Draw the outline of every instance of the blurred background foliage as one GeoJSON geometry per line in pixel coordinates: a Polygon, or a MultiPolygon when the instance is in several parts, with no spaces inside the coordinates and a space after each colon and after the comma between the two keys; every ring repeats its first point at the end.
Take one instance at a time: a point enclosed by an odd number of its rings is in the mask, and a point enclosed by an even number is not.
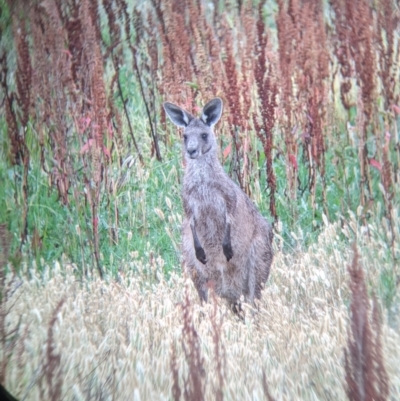
{"type": "Polygon", "coordinates": [[[165,275],[180,268],[180,227],[182,216],[180,190],[183,167],[180,132],[167,123],[162,107],[163,100],[176,103],[197,114],[204,103],[217,95],[224,100],[224,116],[216,129],[222,161],[231,177],[244,189],[274,226],[277,246],[287,253],[314,244],[325,221],[346,223],[350,213],[355,214],[369,236],[370,223],[382,227],[383,252],[394,268],[381,277],[394,292],[398,285],[399,233],[399,130],[400,14],[397,2],[390,0],[340,0],[192,1],[60,0],[26,1],[0,0],[0,220],[12,234],[9,260],[17,270],[23,263],[39,269],[56,259],[73,262],[78,274],[87,275],[94,269],[100,273],[114,274],[127,268],[136,269],[133,260],[144,257],[161,265],[165,275]]]}

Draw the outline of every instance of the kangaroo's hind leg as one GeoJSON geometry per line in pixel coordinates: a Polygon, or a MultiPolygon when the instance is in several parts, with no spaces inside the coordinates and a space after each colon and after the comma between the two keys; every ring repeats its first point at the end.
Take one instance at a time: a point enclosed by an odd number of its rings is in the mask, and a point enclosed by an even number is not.
{"type": "Polygon", "coordinates": [[[271,240],[271,236],[268,236],[268,232],[264,233],[260,233],[256,238],[254,242],[255,248],[255,263],[254,268],[256,280],[255,281],[254,294],[257,299],[261,299],[261,292],[263,288],[269,277],[271,264],[272,264],[273,254],[271,240]]]}
{"type": "Polygon", "coordinates": [[[254,304],[254,298],[256,294],[256,284],[257,286],[256,279],[256,251],[254,241],[250,248],[249,254],[245,266],[245,276],[243,292],[246,298],[246,301],[251,304],[254,304]]]}
{"type": "Polygon", "coordinates": [[[201,302],[207,302],[208,300],[208,293],[207,278],[194,266],[187,265],[186,269],[189,274],[189,275],[192,280],[197,291],[201,302]]]}

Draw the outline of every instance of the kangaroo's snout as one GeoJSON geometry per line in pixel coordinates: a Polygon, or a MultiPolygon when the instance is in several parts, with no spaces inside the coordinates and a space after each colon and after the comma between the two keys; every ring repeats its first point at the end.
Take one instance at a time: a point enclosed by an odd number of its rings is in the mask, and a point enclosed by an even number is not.
{"type": "Polygon", "coordinates": [[[199,154],[199,145],[197,140],[195,139],[197,138],[190,138],[186,143],[186,150],[190,158],[195,159],[199,154]]]}

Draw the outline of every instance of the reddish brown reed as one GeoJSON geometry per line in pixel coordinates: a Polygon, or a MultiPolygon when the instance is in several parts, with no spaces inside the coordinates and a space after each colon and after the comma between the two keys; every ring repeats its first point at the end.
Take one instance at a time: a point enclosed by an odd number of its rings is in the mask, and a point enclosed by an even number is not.
{"type": "Polygon", "coordinates": [[[10,142],[9,160],[12,165],[21,164],[23,157],[23,149],[21,149],[22,142],[19,138],[18,122],[17,117],[14,106],[15,102],[15,94],[10,92],[8,89],[7,82],[8,71],[7,62],[7,56],[5,52],[0,58],[1,70],[1,75],[2,77],[1,82],[1,86],[4,93],[4,99],[5,117],[7,125],[7,132],[10,142]]]}
{"type": "Polygon", "coordinates": [[[161,82],[161,93],[168,97],[170,101],[182,104],[188,101],[192,102],[194,98],[194,92],[191,86],[187,84],[193,81],[194,63],[191,42],[191,37],[187,34],[189,17],[187,4],[176,0],[170,0],[162,3],[158,0],[153,0],[153,4],[155,8],[159,24],[161,25],[159,30],[161,35],[163,58],[162,74],[163,78],[161,82]]]}
{"type": "Polygon", "coordinates": [[[71,172],[72,168],[68,155],[68,141],[65,133],[70,127],[66,120],[66,113],[69,109],[68,104],[69,97],[68,93],[75,93],[75,87],[72,81],[70,57],[64,50],[64,42],[66,34],[62,28],[61,18],[57,8],[51,0],[40,5],[36,5],[30,8],[30,24],[33,40],[34,85],[32,90],[36,105],[35,115],[40,135],[40,142],[42,155],[42,168],[51,174],[51,180],[57,188],[60,198],[64,204],[68,204],[68,195],[71,185],[71,172]],[[44,157],[45,151],[45,144],[47,137],[51,145],[54,161],[52,168],[48,169],[48,164],[44,157]]]}
{"type": "Polygon", "coordinates": [[[11,236],[7,229],[5,224],[1,224],[0,227],[0,342],[2,349],[2,357],[0,369],[0,383],[4,385],[6,376],[8,360],[9,356],[7,350],[7,342],[9,335],[6,323],[6,318],[7,314],[6,307],[6,303],[8,298],[9,288],[6,283],[7,264],[10,252],[11,236]]]}
{"type": "MultiPolygon", "coordinates": [[[[158,76],[159,62],[155,28],[153,22],[153,16],[149,12],[147,16],[147,25],[145,24],[146,18],[143,12],[135,8],[133,21],[136,35],[135,40],[135,44],[129,46],[133,57],[133,69],[136,75],[140,90],[141,95],[144,103],[152,140],[151,155],[156,155],[157,160],[162,161],[159,143],[159,138],[157,130],[157,115],[159,111],[156,105],[156,89],[158,81],[158,76]]],[[[132,138],[135,146],[137,148],[136,140],[134,138],[129,116],[125,104],[123,104],[128,121],[132,138]]],[[[143,165],[143,158],[139,151],[139,157],[143,165]]],[[[125,19],[125,25],[129,25],[129,19],[125,19]]],[[[120,92],[122,98],[122,89],[120,92]]],[[[128,41],[131,38],[127,37],[128,41]]]]}
{"type": "Polygon", "coordinates": [[[41,391],[41,398],[53,401],[58,401],[62,399],[62,395],[63,375],[61,363],[61,354],[55,351],[54,329],[57,319],[57,315],[59,314],[66,299],[61,299],[57,305],[54,311],[48,327],[48,331],[46,345],[46,349],[42,367],[42,375],[39,380],[39,387],[41,391]],[[42,381],[46,381],[47,392],[44,391],[42,381]]]}
{"type": "Polygon", "coordinates": [[[6,94],[8,94],[6,101],[6,114],[7,122],[11,122],[9,136],[11,140],[12,160],[23,167],[22,179],[20,183],[21,187],[22,203],[20,238],[20,248],[27,239],[28,231],[28,175],[30,160],[30,153],[26,143],[26,132],[31,106],[32,68],[26,29],[26,16],[22,14],[22,6],[19,2],[17,5],[10,4],[10,8],[15,6],[12,25],[15,42],[17,57],[17,67],[16,82],[17,90],[14,95],[9,94],[6,88],[6,94]],[[12,110],[14,105],[17,110],[12,110]]]}
{"type": "Polygon", "coordinates": [[[291,0],[289,2],[279,1],[279,13],[277,18],[280,70],[281,74],[283,107],[285,114],[283,121],[287,156],[287,173],[291,198],[296,198],[297,187],[298,143],[302,143],[305,162],[308,166],[309,172],[308,187],[311,193],[313,206],[316,192],[316,181],[317,169],[323,178],[325,173],[324,157],[325,149],[323,128],[325,121],[325,109],[324,105],[328,93],[326,80],[329,75],[329,59],[323,14],[322,2],[299,1],[291,0]],[[302,136],[295,136],[299,130],[302,136]]]}
{"type": "Polygon", "coordinates": [[[378,46],[379,55],[378,59],[379,65],[379,76],[382,82],[381,89],[385,109],[388,110],[391,105],[398,104],[399,94],[395,92],[396,81],[396,77],[398,77],[400,66],[396,59],[399,55],[400,50],[400,46],[395,47],[395,33],[400,24],[400,19],[395,7],[395,2],[391,0],[379,0],[376,10],[378,15],[376,23],[374,27],[378,46]]]}
{"type": "Polygon", "coordinates": [[[182,332],[183,336],[183,340],[182,344],[188,368],[188,375],[184,381],[184,388],[183,392],[185,401],[204,401],[204,380],[205,376],[204,363],[204,359],[201,354],[200,341],[198,334],[194,326],[192,315],[192,311],[191,302],[189,298],[188,291],[186,291],[184,301],[182,306],[183,310],[183,327],[182,332]]]}
{"type": "Polygon", "coordinates": [[[29,325],[26,326],[24,331],[21,335],[20,329],[21,317],[16,324],[10,324],[7,318],[12,311],[14,304],[10,305],[10,299],[15,294],[16,290],[19,286],[16,282],[17,275],[14,269],[11,270],[11,276],[8,266],[10,256],[12,235],[8,230],[5,224],[0,224],[0,341],[1,349],[0,372],[0,398],[12,401],[16,399],[3,387],[6,382],[9,365],[12,357],[16,357],[17,362],[20,367],[22,360],[22,355],[25,350],[24,341],[27,336],[29,325]]]}
{"type": "Polygon", "coordinates": [[[383,401],[388,399],[389,388],[388,385],[388,378],[383,361],[381,338],[381,332],[376,299],[374,297],[374,304],[372,316],[373,325],[371,326],[369,320],[369,300],[365,283],[363,270],[359,262],[359,255],[356,245],[354,245],[354,255],[352,264],[348,266],[350,277],[351,303],[351,323],[348,332],[348,344],[345,353],[346,390],[349,400],[354,401],[369,401],[378,400],[383,401]]]}
{"type": "Polygon", "coordinates": [[[213,341],[214,347],[214,359],[216,380],[214,392],[215,392],[215,401],[223,401],[224,378],[227,376],[226,370],[225,351],[222,339],[222,325],[223,323],[222,316],[218,319],[217,315],[218,309],[217,297],[216,296],[215,290],[212,286],[210,289],[211,300],[213,304],[213,308],[211,316],[212,334],[213,341]]]}
{"type": "Polygon", "coordinates": [[[226,79],[224,83],[224,91],[226,98],[226,107],[229,111],[228,118],[232,142],[233,142],[232,169],[239,184],[244,190],[245,187],[241,170],[241,164],[243,157],[243,146],[239,135],[243,129],[244,123],[241,106],[242,106],[240,95],[239,71],[236,65],[236,58],[233,50],[234,44],[233,36],[228,27],[225,24],[225,44],[226,58],[224,62],[224,66],[226,79]]]}
{"type": "Polygon", "coordinates": [[[361,204],[366,205],[367,197],[371,197],[372,191],[367,157],[368,153],[367,144],[368,132],[367,134],[368,127],[373,121],[373,113],[375,109],[377,66],[374,45],[375,40],[373,10],[371,5],[367,0],[363,0],[356,3],[352,2],[346,2],[342,0],[330,0],[335,13],[335,26],[340,43],[337,47],[338,62],[343,63],[341,70],[348,76],[352,75],[356,80],[360,93],[357,104],[358,114],[363,113],[363,117],[359,116],[359,120],[363,123],[357,127],[360,143],[359,159],[361,172],[360,181],[360,186],[361,204]],[[349,61],[345,57],[349,58],[354,66],[353,71],[349,67],[349,61]]]}
{"type": "Polygon", "coordinates": [[[267,383],[265,371],[263,370],[262,378],[262,382],[264,394],[267,400],[269,401],[273,401],[275,400],[271,395],[269,391],[269,387],[267,383]]]}
{"type": "MultiPolygon", "coordinates": [[[[354,75],[354,68],[352,63],[351,54],[350,43],[348,39],[350,35],[350,30],[351,28],[346,16],[343,2],[335,0],[331,0],[330,3],[335,15],[335,34],[331,35],[334,46],[334,52],[340,68],[340,90],[341,102],[345,109],[349,110],[352,104],[350,93],[352,86],[351,79],[354,75]]],[[[335,85],[333,81],[331,85],[335,85]]]]}
{"type": "MultiPolygon", "coordinates": [[[[178,363],[176,357],[176,348],[174,344],[171,345],[171,360],[170,365],[172,377],[172,393],[174,401],[180,401],[182,393],[185,401],[201,401],[205,399],[206,383],[206,372],[204,368],[204,359],[200,347],[200,339],[194,325],[193,312],[193,307],[186,288],[183,302],[180,306],[182,307],[183,326],[182,331],[182,346],[188,368],[187,375],[183,380],[183,388],[181,390],[178,363]]],[[[213,306],[210,316],[212,331],[212,339],[214,346],[214,353],[212,366],[213,370],[207,372],[209,379],[213,385],[213,390],[216,401],[223,401],[224,397],[224,383],[227,376],[225,358],[225,352],[222,337],[222,316],[218,317],[218,303],[212,284],[209,289],[210,291],[210,296],[213,306]]]]}
{"type": "Polygon", "coordinates": [[[174,344],[171,347],[171,358],[170,367],[172,375],[172,394],[174,401],[179,401],[181,397],[181,390],[179,382],[179,370],[176,357],[176,348],[174,344]]]}
{"type": "Polygon", "coordinates": [[[267,56],[267,43],[268,39],[265,30],[262,13],[263,1],[259,6],[259,16],[257,22],[257,37],[255,55],[256,53],[256,60],[254,69],[255,77],[260,105],[259,107],[261,118],[261,123],[257,114],[253,114],[254,126],[258,137],[263,145],[264,152],[266,159],[266,164],[267,182],[269,191],[270,203],[270,213],[276,223],[278,218],[275,204],[276,182],[275,176],[272,165],[273,135],[273,129],[275,122],[276,97],[278,92],[276,83],[274,83],[273,68],[271,63],[267,56]]]}
{"type": "Polygon", "coordinates": [[[292,48],[298,46],[300,29],[296,27],[299,13],[297,2],[290,1],[288,8],[283,0],[278,1],[279,10],[276,19],[278,33],[279,49],[279,63],[281,94],[281,106],[284,112],[280,118],[284,133],[284,137],[286,148],[286,161],[287,165],[286,172],[290,198],[295,199],[297,195],[297,160],[298,148],[296,134],[298,129],[294,118],[295,108],[292,84],[292,76],[294,76],[297,52],[292,48]]]}

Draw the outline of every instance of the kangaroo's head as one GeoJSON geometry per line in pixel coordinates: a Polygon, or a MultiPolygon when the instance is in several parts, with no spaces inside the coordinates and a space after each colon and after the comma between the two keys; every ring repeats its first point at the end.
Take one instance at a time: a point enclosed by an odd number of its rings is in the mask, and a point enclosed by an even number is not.
{"type": "Polygon", "coordinates": [[[166,112],[169,117],[174,124],[180,127],[184,127],[184,134],[183,134],[186,157],[190,159],[199,159],[206,155],[215,154],[217,149],[215,136],[213,131],[213,127],[220,119],[222,112],[222,100],[219,98],[215,98],[206,104],[204,107],[200,118],[196,118],[185,110],[171,103],[165,102],[163,105],[166,112]]]}

